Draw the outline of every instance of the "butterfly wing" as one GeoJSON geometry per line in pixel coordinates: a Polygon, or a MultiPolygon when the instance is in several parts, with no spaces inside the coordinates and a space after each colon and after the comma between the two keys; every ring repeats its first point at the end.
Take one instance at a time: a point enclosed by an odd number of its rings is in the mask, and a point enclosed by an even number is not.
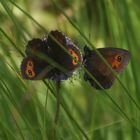
{"type": "Polygon", "coordinates": [[[80,51],[76,46],[71,40],[71,39],[66,36],[66,35],[61,32],[60,32],[57,30],[53,31],[51,31],[48,36],[47,43],[50,48],[50,54],[53,59],[59,64],[63,66],[63,67],[69,71],[73,71],[75,68],[79,67],[78,61],[79,62],[83,61],[82,60],[82,57],[80,51]],[[76,60],[76,61],[72,59],[72,57],[67,53],[69,52],[76,60]],[[56,41],[57,39],[57,43],[56,41]]]}
{"type": "Polygon", "coordinates": [[[48,64],[46,62],[38,60],[32,57],[28,56],[29,57],[24,58],[21,64],[21,74],[24,79],[29,80],[41,80],[47,78],[49,78],[51,74],[50,72],[50,68],[48,64]]]}
{"type": "Polygon", "coordinates": [[[128,64],[130,60],[131,56],[129,52],[129,51],[123,49],[117,48],[101,48],[97,50],[101,53],[101,54],[106,60],[110,65],[115,72],[120,73],[125,69],[128,64]]]}
{"type": "Polygon", "coordinates": [[[46,40],[42,40],[38,38],[33,38],[35,39],[30,40],[27,45],[26,48],[25,52],[27,56],[33,57],[39,59],[42,57],[46,56],[49,52],[49,48],[46,42],[46,40]]]}
{"type": "MultiPolygon", "coordinates": [[[[104,89],[107,89],[111,87],[115,80],[115,78],[110,69],[102,60],[95,51],[89,50],[86,46],[84,50],[85,51],[84,60],[84,65],[87,70],[94,76],[97,81],[101,84],[104,89]]],[[[127,51],[122,49],[114,48],[100,48],[102,49],[98,49],[99,53],[102,55],[112,68],[112,69],[118,73],[122,72],[124,70],[128,63],[130,59],[130,53],[127,51]]],[[[86,73],[85,72],[84,78],[85,80],[90,82],[91,85],[97,89],[101,89],[95,81],[86,73]]]]}
{"type": "MultiPolygon", "coordinates": [[[[46,37],[43,39],[35,38],[29,41],[26,47],[26,51],[25,52],[27,56],[27,57],[23,59],[23,61],[21,65],[21,70],[22,76],[24,79],[33,80],[38,80],[46,78],[55,80],[56,81],[65,80],[69,78],[72,74],[72,73],[75,69],[76,68],[80,66],[78,63],[78,62],[82,62],[82,57],[80,51],[72,41],[66,35],[61,32],[60,32],[57,30],[50,32],[47,38],[46,37]],[[68,70],[67,71],[66,73],[65,73],[61,71],[57,68],[53,67],[53,68],[49,73],[39,76],[42,70],[48,67],[48,62],[47,64],[45,60],[49,57],[52,59],[61,66],[68,70]],[[71,56],[63,49],[62,50],[62,45],[75,59],[74,61],[71,56]],[[33,65],[32,67],[28,65],[31,63],[33,65]],[[44,56],[46,56],[46,58],[44,61],[44,56]],[[56,41],[57,39],[57,43],[56,41]]],[[[49,66],[51,65],[50,63],[49,66]]]]}
{"type": "MultiPolygon", "coordinates": [[[[105,75],[100,72],[101,71],[95,70],[91,72],[95,73],[93,74],[92,74],[94,78],[98,81],[103,88],[106,89],[110,88],[113,84],[115,80],[114,76],[110,75],[105,75]]],[[[97,89],[98,89],[98,90],[102,88],[95,82],[97,81],[94,81],[86,72],[84,75],[84,79],[85,81],[89,81],[91,85],[92,86],[97,89]]]]}
{"type": "Polygon", "coordinates": [[[82,62],[82,56],[79,49],[76,46],[71,40],[70,38],[69,38],[63,33],[57,30],[50,32],[47,39],[47,43],[50,49],[49,54],[50,57],[61,66],[67,70],[67,71],[68,72],[64,73],[58,69],[54,69],[54,76],[53,74],[52,79],[59,80],[57,79],[64,80],[65,80],[72,75],[72,73],[76,68],[80,66],[79,63],[80,62],[82,62]],[[68,53],[69,51],[70,55],[68,53]],[[73,59],[74,58],[76,59],[73,59]]]}

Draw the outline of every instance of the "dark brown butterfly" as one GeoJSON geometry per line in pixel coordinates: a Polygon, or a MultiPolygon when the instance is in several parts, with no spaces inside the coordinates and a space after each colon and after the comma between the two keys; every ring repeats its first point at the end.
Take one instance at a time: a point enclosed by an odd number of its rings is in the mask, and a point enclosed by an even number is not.
{"type": "Polygon", "coordinates": [[[80,66],[79,63],[82,62],[82,56],[79,49],[76,46],[71,40],[70,38],[69,38],[61,32],[60,32],[56,30],[55,31],[51,31],[48,35],[48,36],[42,39],[38,39],[38,38],[32,40],[28,42],[25,52],[27,56],[23,59],[21,66],[21,73],[23,78],[29,80],[39,80],[47,78],[50,79],[57,81],[64,80],[68,79],[72,74],[75,69],[80,66]],[[51,62],[47,61],[48,58],[52,59],[54,61],[59,65],[65,69],[66,69],[66,72],[61,71],[61,70],[53,65],[52,64],[51,62]],[[63,46],[64,48],[64,49],[62,48],[63,46]],[[46,59],[43,58],[46,57],[46,59]]]}
{"type": "MultiPolygon", "coordinates": [[[[96,79],[101,85],[104,89],[106,89],[110,88],[113,84],[115,80],[115,77],[110,69],[102,60],[95,51],[91,50],[87,47],[85,47],[84,50],[84,66],[96,79]]],[[[96,50],[100,51],[99,52],[104,58],[112,68],[115,72],[120,73],[124,70],[128,63],[130,59],[130,53],[126,50],[118,48],[101,48],[96,50]]],[[[84,74],[84,78],[87,82],[88,80],[92,86],[97,89],[101,89],[95,81],[86,73],[84,74]]]]}
{"type": "Polygon", "coordinates": [[[78,47],[72,42],[70,38],[68,38],[65,34],[60,32],[56,30],[57,31],[51,31],[49,35],[48,36],[47,43],[50,48],[51,48],[49,54],[49,56],[59,64],[61,65],[69,71],[73,71],[78,67],[80,66],[79,63],[82,62],[82,56],[80,51],[78,47]],[[55,38],[61,45],[61,46],[55,41],[52,39],[55,38]],[[70,54],[70,55],[68,54],[69,52],[70,54]]]}

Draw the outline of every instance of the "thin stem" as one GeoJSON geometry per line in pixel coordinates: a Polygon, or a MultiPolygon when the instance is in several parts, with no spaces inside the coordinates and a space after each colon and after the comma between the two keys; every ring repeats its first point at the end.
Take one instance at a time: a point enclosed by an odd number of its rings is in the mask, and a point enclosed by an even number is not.
{"type": "Polygon", "coordinates": [[[57,105],[56,112],[55,121],[54,121],[56,125],[57,123],[59,118],[60,106],[60,82],[59,80],[56,84],[57,88],[57,105]]]}
{"type": "MultiPolygon", "coordinates": [[[[61,106],[64,110],[69,118],[79,130],[86,140],[90,140],[89,139],[87,135],[78,123],[72,115],[67,108],[68,108],[66,102],[65,104],[64,100],[60,102],[61,106]]],[[[56,98],[57,98],[55,92],[54,94],[54,90],[52,90],[52,88],[44,79],[43,81],[47,88],[49,88],[50,91],[52,95],[56,98]]]]}
{"type": "Polygon", "coordinates": [[[48,88],[47,91],[45,100],[44,113],[44,122],[43,126],[44,130],[44,136],[43,134],[44,140],[48,139],[47,138],[46,133],[46,115],[47,105],[48,93],[48,88]]]}
{"type": "Polygon", "coordinates": [[[54,121],[54,125],[53,136],[53,140],[57,139],[56,138],[56,132],[57,124],[59,119],[60,107],[60,87],[61,81],[56,81],[56,95],[57,101],[56,108],[56,112],[54,121]]]}

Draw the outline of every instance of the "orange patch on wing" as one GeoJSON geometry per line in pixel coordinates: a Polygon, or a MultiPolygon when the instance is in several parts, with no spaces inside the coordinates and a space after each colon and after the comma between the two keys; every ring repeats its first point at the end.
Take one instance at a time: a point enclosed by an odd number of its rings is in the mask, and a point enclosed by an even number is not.
{"type": "Polygon", "coordinates": [[[107,58],[107,62],[110,64],[113,69],[115,69],[119,68],[119,67],[121,63],[121,61],[118,61],[118,59],[119,55],[115,55],[117,56],[111,56],[107,58]]]}
{"type": "Polygon", "coordinates": [[[109,58],[108,59],[109,64],[111,64],[112,68],[115,69],[119,68],[119,67],[121,63],[121,56],[119,55],[117,55],[113,57],[111,58],[113,59],[109,58]]]}
{"type": "Polygon", "coordinates": [[[113,69],[117,69],[120,65],[120,62],[119,62],[115,60],[116,61],[111,62],[113,63],[111,64],[113,69]]]}
{"type": "Polygon", "coordinates": [[[68,50],[73,58],[72,60],[72,64],[75,65],[77,65],[80,58],[79,57],[75,51],[73,49],[69,48],[68,49],[68,50]]]}
{"type": "Polygon", "coordinates": [[[35,77],[34,66],[33,62],[30,60],[27,62],[26,70],[27,71],[25,71],[28,77],[31,78],[35,77]]]}

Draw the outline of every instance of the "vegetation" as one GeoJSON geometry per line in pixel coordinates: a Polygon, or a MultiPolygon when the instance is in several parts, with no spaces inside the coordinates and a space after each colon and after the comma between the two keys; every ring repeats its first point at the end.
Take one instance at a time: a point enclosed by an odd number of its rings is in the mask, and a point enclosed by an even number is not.
{"type": "Polygon", "coordinates": [[[82,0],[57,0],[53,1],[25,0],[20,1],[16,0],[0,0],[0,70],[0,139],[5,140],[50,140],[54,139],[63,140],[80,140],[84,139],[103,140],[140,140],[140,124],[139,120],[140,116],[140,81],[139,77],[140,61],[139,55],[140,49],[140,34],[139,29],[140,23],[139,8],[140,2],[137,0],[103,0],[82,0]],[[50,31],[56,29],[65,32],[79,47],[82,52],[85,45],[89,45],[92,49],[106,47],[114,47],[123,48],[129,50],[131,54],[131,61],[126,70],[121,74],[116,77],[116,81],[112,88],[108,90],[96,90],[87,82],[83,80],[83,74],[85,70],[81,66],[70,79],[61,83],[61,88],[57,92],[57,84],[50,80],[38,81],[31,81],[22,79],[20,72],[20,68],[21,62],[25,54],[25,47],[28,41],[34,38],[41,38],[50,31]],[[60,99],[60,109],[58,115],[56,115],[56,111],[59,106],[57,101],[60,99]],[[58,99],[58,92],[60,96],[58,99]]]}

